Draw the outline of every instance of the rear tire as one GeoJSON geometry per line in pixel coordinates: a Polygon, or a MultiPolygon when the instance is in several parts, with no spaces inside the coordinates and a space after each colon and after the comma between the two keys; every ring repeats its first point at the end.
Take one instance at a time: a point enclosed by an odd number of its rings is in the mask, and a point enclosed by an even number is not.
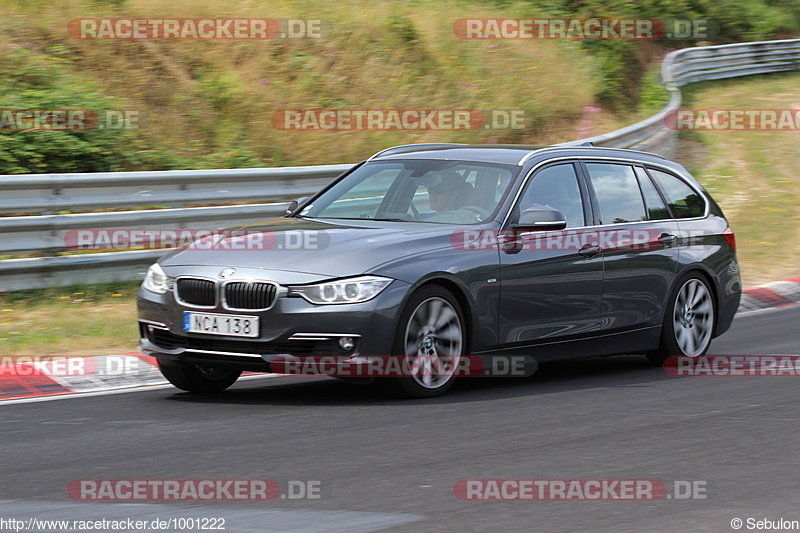
{"type": "Polygon", "coordinates": [[[414,360],[410,366],[418,370],[412,377],[391,378],[392,389],[404,397],[413,398],[430,398],[444,394],[455,382],[455,373],[466,346],[466,334],[465,321],[459,305],[451,292],[437,285],[429,285],[414,294],[401,314],[392,352],[414,360]]]}
{"type": "Polygon", "coordinates": [[[202,367],[195,365],[169,365],[158,360],[158,367],[163,376],[174,386],[187,392],[210,393],[222,391],[234,384],[242,372],[238,370],[219,368],[202,367]]]}
{"type": "Polygon", "coordinates": [[[672,355],[694,357],[704,355],[710,346],[715,326],[715,314],[716,304],[709,282],[699,273],[690,273],[679,280],[670,298],[663,322],[659,349],[646,355],[648,359],[653,365],[662,366],[667,358],[672,355]]]}

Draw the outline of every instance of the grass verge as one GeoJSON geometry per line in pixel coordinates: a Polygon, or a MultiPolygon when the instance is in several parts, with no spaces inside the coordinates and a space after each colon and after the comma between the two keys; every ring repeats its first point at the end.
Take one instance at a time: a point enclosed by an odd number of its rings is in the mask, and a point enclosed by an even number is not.
{"type": "MultiPolygon", "coordinates": [[[[800,155],[800,131],[696,131],[681,134],[679,151],[680,161],[711,193],[720,204],[736,234],[739,258],[745,287],[800,275],[800,242],[796,239],[800,220],[800,173],[796,167],[800,155]]],[[[800,73],[787,73],[697,84],[687,88],[682,108],[701,109],[787,109],[800,110],[800,73]]]]}
{"type": "Polygon", "coordinates": [[[29,355],[94,355],[130,353],[135,351],[138,339],[135,302],[135,296],[139,282],[79,287],[28,290],[0,294],[0,356],[29,355]]]}

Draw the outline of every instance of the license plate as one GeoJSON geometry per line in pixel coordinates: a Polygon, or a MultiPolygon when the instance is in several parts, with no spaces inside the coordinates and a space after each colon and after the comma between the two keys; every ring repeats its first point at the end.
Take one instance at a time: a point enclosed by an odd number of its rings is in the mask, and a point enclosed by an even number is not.
{"type": "Polygon", "coordinates": [[[184,330],[188,332],[243,337],[259,337],[259,317],[255,316],[215,314],[188,312],[184,312],[184,330]]]}

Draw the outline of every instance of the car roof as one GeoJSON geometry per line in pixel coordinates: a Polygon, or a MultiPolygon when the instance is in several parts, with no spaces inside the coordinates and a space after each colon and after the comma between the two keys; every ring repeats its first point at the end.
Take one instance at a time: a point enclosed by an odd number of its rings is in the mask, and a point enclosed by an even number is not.
{"type": "Polygon", "coordinates": [[[472,145],[462,144],[433,143],[429,144],[402,145],[390,148],[377,153],[368,159],[368,161],[419,159],[451,160],[496,163],[524,166],[526,162],[537,163],[552,157],[611,157],[625,159],[634,159],[639,161],[673,165],[660,155],[645,152],[616,148],[568,145],[539,146],[531,145],[472,145]]]}

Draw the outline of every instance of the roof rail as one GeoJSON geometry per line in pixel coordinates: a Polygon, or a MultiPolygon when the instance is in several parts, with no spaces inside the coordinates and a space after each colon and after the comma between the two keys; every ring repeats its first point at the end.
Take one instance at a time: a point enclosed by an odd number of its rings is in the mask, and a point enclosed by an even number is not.
{"type": "Polygon", "coordinates": [[[413,151],[418,148],[432,147],[461,146],[466,146],[466,143],[418,143],[416,144],[400,145],[385,149],[376,153],[367,159],[367,161],[373,160],[377,157],[397,153],[401,153],[409,151],[413,151]]]}
{"type": "Polygon", "coordinates": [[[585,147],[590,147],[596,150],[600,150],[619,151],[635,153],[656,157],[664,160],[668,160],[665,157],[655,153],[638,150],[627,149],[623,148],[603,147],[594,146],[591,142],[587,141],[580,145],[577,145],[573,143],[564,143],[535,150],[528,153],[518,162],[518,166],[522,166],[524,162],[531,158],[535,154],[555,150],[567,150],[585,147]]]}
{"type": "Polygon", "coordinates": [[[574,141],[569,141],[552,145],[554,147],[594,147],[594,143],[592,141],[576,140],[574,141]]]}

